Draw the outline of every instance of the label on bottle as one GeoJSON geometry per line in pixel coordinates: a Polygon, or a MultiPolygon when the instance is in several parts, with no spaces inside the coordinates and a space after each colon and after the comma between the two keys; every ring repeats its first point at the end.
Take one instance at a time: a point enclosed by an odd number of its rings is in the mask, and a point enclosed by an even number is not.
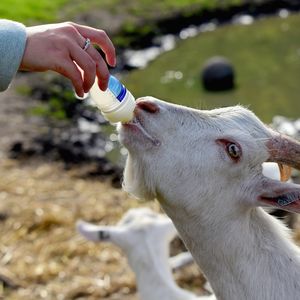
{"type": "Polygon", "coordinates": [[[117,99],[121,103],[125,96],[127,91],[125,86],[116,78],[114,76],[110,76],[109,82],[108,84],[108,88],[117,99]]]}

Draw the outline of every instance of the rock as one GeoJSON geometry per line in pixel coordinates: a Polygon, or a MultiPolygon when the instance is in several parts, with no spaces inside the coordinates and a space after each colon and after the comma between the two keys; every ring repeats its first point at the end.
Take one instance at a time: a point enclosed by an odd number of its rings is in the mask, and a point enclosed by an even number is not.
{"type": "Polygon", "coordinates": [[[9,150],[9,157],[12,158],[17,158],[23,151],[23,143],[21,141],[18,141],[14,142],[11,146],[9,150]]]}
{"type": "Polygon", "coordinates": [[[234,78],[235,77],[234,70],[232,65],[226,58],[220,57],[213,57],[207,61],[204,65],[201,76],[203,86],[206,90],[211,91],[224,91],[233,89],[235,87],[234,78]]]}

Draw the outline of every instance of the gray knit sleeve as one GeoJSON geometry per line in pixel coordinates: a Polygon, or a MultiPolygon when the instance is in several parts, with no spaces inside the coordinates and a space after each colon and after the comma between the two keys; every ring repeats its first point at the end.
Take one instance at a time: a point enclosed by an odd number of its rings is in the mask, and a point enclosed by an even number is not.
{"type": "Polygon", "coordinates": [[[7,20],[0,20],[0,91],[4,91],[9,85],[16,73],[21,63],[25,47],[26,41],[26,33],[25,26],[19,23],[7,20]]]}

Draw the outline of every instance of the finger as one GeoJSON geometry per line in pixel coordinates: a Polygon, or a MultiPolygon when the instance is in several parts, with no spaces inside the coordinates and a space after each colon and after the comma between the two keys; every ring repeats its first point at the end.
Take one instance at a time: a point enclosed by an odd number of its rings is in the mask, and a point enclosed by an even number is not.
{"type": "MultiPolygon", "coordinates": [[[[98,84],[101,90],[105,91],[107,89],[109,77],[109,71],[106,63],[99,52],[91,45],[87,48],[86,53],[89,54],[96,64],[96,74],[99,80],[98,79],[98,84]]],[[[81,44],[85,44],[83,40],[81,44]]]]}
{"type": "Polygon", "coordinates": [[[87,50],[88,53],[96,63],[96,74],[99,80],[98,79],[98,84],[101,90],[105,91],[107,89],[109,78],[109,71],[106,63],[100,54],[95,48],[92,47],[87,50]]]}
{"type": "Polygon", "coordinates": [[[109,76],[110,76],[106,63],[101,56],[99,60],[98,59],[98,64],[97,68],[96,73],[98,80],[98,84],[101,90],[105,91],[107,89],[109,80],[109,76]]]}
{"type": "Polygon", "coordinates": [[[69,48],[71,57],[75,62],[83,71],[83,86],[84,90],[86,93],[88,92],[95,81],[96,72],[96,68],[97,64],[87,52],[83,50],[80,46],[76,44],[75,46],[75,44],[69,48]]]}
{"type": "Polygon", "coordinates": [[[64,59],[62,63],[60,63],[56,68],[55,66],[54,70],[67,78],[71,80],[72,84],[74,87],[76,93],[79,97],[83,97],[84,95],[83,82],[81,74],[79,70],[70,58],[66,59],[64,59]]]}
{"type": "Polygon", "coordinates": [[[115,49],[113,44],[109,37],[107,36],[106,32],[102,30],[96,29],[90,27],[77,24],[73,24],[73,25],[83,37],[88,38],[94,43],[98,45],[102,50],[105,54],[106,60],[110,66],[114,67],[116,64],[116,58],[115,49]]]}

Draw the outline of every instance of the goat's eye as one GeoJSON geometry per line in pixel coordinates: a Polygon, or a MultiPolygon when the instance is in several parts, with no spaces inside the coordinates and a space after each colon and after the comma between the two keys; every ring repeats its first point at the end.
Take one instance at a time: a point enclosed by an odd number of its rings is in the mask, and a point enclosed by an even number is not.
{"type": "Polygon", "coordinates": [[[222,139],[217,139],[216,142],[221,145],[226,152],[227,154],[234,162],[238,162],[242,156],[242,149],[240,145],[236,142],[234,142],[230,140],[221,138],[222,139]]]}
{"type": "Polygon", "coordinates": [[[239,147],[235,144],[233,143],[231,143],[226,146],[226,149],[230,157],[234,159],[237,159],[241,157],[241,151],[239,147]]]}

